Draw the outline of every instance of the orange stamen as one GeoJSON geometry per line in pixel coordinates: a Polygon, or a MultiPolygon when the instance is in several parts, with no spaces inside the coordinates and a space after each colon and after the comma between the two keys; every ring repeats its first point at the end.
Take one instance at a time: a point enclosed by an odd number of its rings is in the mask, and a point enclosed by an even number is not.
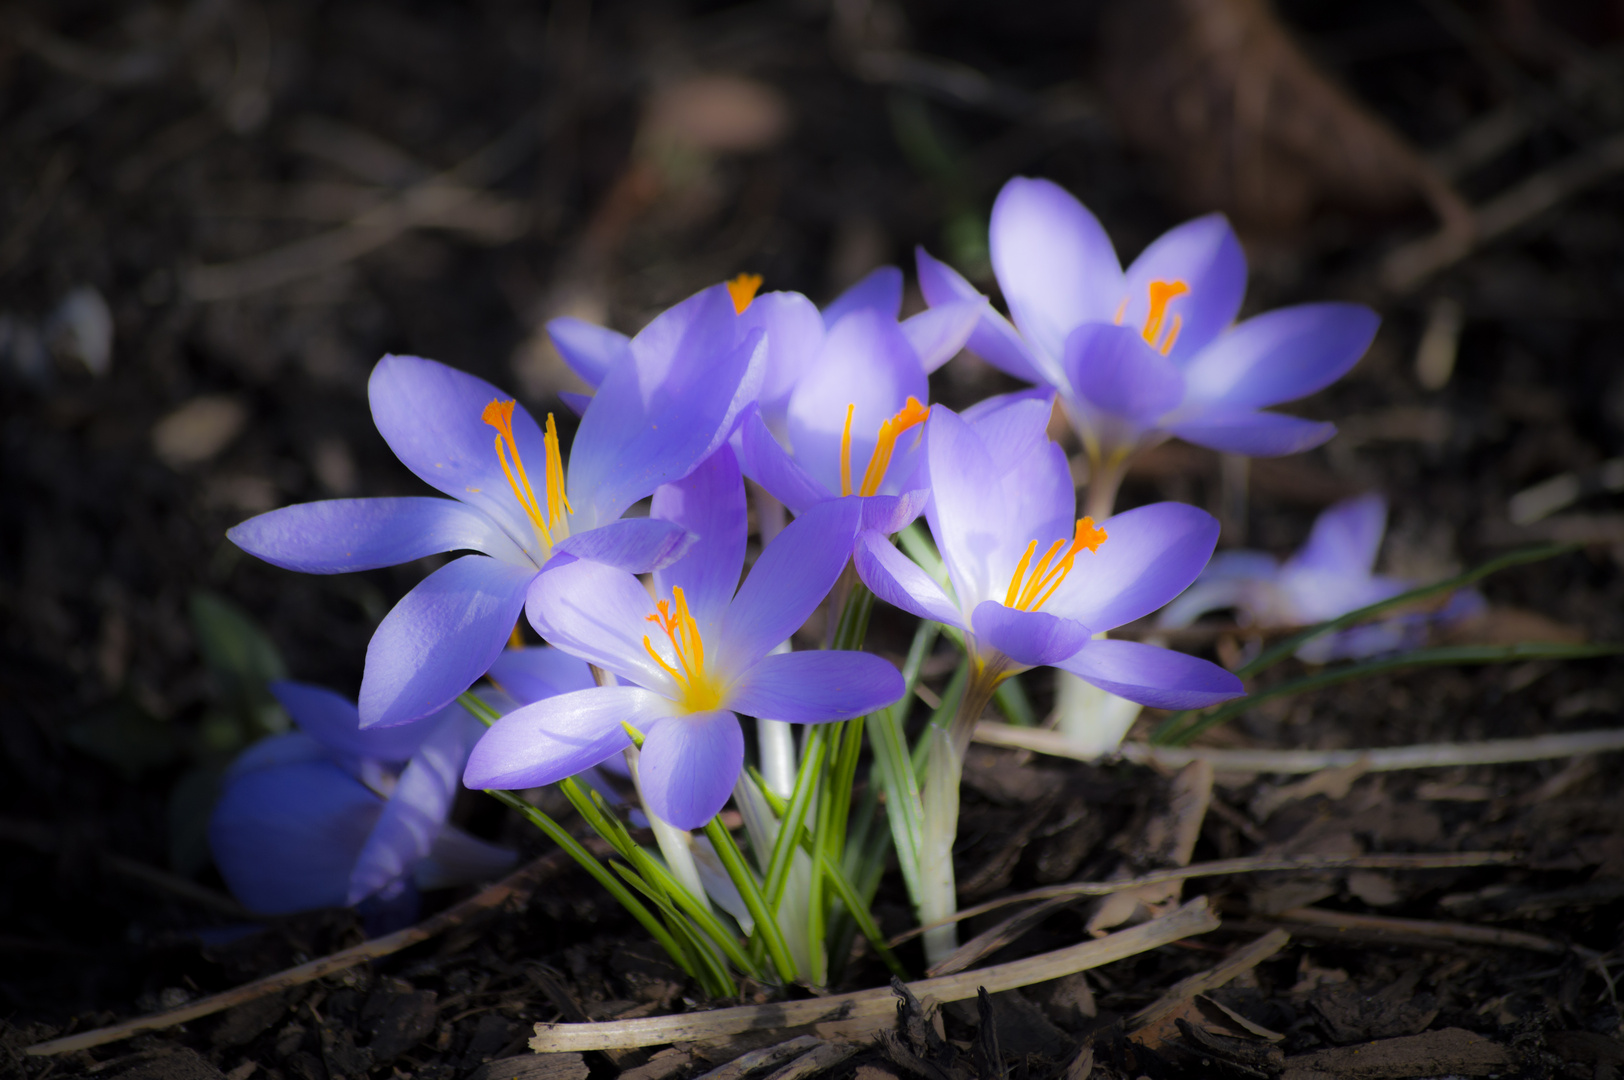
{"type": "Polygon", "coordinates": [[[734,303],[736,314],[742,314],[749,306],[763,282],[762,276],[757,274],[741,273],[726,283],[726,287],[734,303]]]}
{"type": "Polygon", "coordinates": [[[566,495],[561,451],[554,416],[549,412],[546,424],[544,474],[548,507],[544,512],[533,490],[517,446],[512,424],[515,401],[495,399],[484,407],[481,420],[498,431],[494,447],[510,486],[536,531],[537,537],[545,548],[552,547],[555,532],[561,528],[568,535],[567,516],[573,509],[566,495]]]}
{"type": "Polygon", "coordinates": [[[706,711],[719,707],[722,697],[721,688],[704,671],[704,647],[697,623],[689,611],[683,589],[675,586],[672,601],[658,601],[656,613],[646,617],[648,621],[656,623],[666,635],[674,651],[677,665],[668,662],[654,649],[650,636],[645,635],[643,641],[648,655],[677,682],[680,693],[679,702],[691,711],[706,711]]]}
{"type": "Polygon", "coordinates": [[[1005,606],[1038,612],[1069,575],[1080,549],[1087,548],[1092,554],[1108,537],[1104,531],[1095,527],[1091,516],[1077,520],[1074,537],[1068,546],[1065,540],[1056,540],[1028,574],[1028,568],[1035,553],[1037,541],[1031,541],[1013,573],[1006,595],[1005,606]]]}
{"type": "Polygon", "coordinates": [[[1145,325],[1142,332],[1143,339],[1153,347],[1159,347],[1164,355],[1171,350],[1173,342],[1177,336],[1181,322],[1181,318],[1175,314],[1171,331],[1166,342],[1158,346],[1166,319],[1168,306],[1173,299],[1190,291],[1186,282],[1178,280],[1169,281],[1153,280],[1148,285],[1149,308],[1145,325]]]}
{"type": "MultiPolygon", "coordinates": [[[[901,410],[883,422],[878,431],[876,445],[868,463],[858,494],[865,497],[876,494],[883,482],[894,452],[896,441],[906,431],[923,423],[929,416],[929,407],[923,405],[914,397],[910,396],[901,410]]],[[[853,403],[848,407],[841,445],[841,475],[843,496],[852,494],[850,471],[851,446],[851,428],[855,407],[853,403]]]]}

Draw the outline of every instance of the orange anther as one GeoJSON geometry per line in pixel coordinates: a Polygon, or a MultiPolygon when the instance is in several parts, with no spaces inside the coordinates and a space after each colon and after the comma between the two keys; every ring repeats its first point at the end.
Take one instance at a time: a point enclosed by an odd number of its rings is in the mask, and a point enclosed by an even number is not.
{"type": "Polygon", "coordinates": [[[763,281],[761,274],[741,273],[726,283],[726,287],[733,301],[737,314],[743,314],[753,300],[763,281]]]}

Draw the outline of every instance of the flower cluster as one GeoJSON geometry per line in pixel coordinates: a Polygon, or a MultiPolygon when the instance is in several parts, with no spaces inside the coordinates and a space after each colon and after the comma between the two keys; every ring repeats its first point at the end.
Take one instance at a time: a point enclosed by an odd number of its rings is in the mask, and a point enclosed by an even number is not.
{"type": "MultiPolygon", "coordinates": [[[[901,319],[903,277],[896,268],[879,269],[821,311],[798,293],[756,294],[761,280],[746,275],[683,300],[631,337],[569,318],[549,324],[556,347],[595,393],[565,400],[580,415],[572,446],[495,385],[426,359],[388,355],[373,370],[368,393],[378,430],[406,466],[447,498],[345,499],[291,506],[250,519],[229,532],[241,548],[289,570],[338,574],[459,552],[412,589],[381,622],[368,648],[358,708],[308,688],[280,689],[306,734],[255,749],[237,766],[215,822],[216,853],[234,889],[267,911],[386,893],[440,858],[454,771],[469,788],[526,789],[563,780],[624,754],[655,831],[704,827],[724,862],[732,845],[713,820],[739,784],[747,746],[739,717],[816,726],[880,713],[906,692],[896,665],[860,648],[869,594],[945,629],[965,649],[965,689],[936,784],[957,785],[957,761],[981,710],[1002,682],[1025,669],[1052,665],[1108,693],[1159,708],[1201,707],[1242,693],[1238,679],[1204,659],[1104,634],[1158,610],[1196,581],[1215,549],[1217,523],[1200,509],[1169,502],[1113,513],[1115,485],[1132,454],[1173,435],[1237,454],[1289,454],[1328,439],[1331,426],[1263,410],[1326,386],[1354,363],[1374,333],[1374,315],[1350,304],[1304,305],[1236,322],[1246,273],[1238,242],[1220,217],[1189,222],[1156,242],[1124,273],[1094,217],[1052,183],[1014,179],[996,202],[991,250],[1010,320],[958,274],[921,251],[917,265],[927,310],[901,319]],[[929,376],[965,347],[1039,387],[955,411],[931,402],[929,376]],[[275,859],[255,866],[255,848],[292,849],[318,833],[323,869],[299,895],[279,890],[275,859]],[[1080,518],[1070,464],[1048,431],[1057,396],[1093,463],[1089,512],[1080,518]],[[830,597],[840,648],[792,650],[790,640],[830,597]],[[556,651],[503,651],[521,617],[556,651]],[[751,563],[745,477],[758,484],[759,551],[751,563]],[[499,695],[482,729],[456,701],[499,695]],[[306,803],[280,827],[262,811],[280,797],[306,803]],[[920,557],[922,513],[941,563],[920,557]]],[[[741,794],[763,881],[739,886],[759,927],[793,874],[838,873],[838,858],[798,863],[795,843],[774,841],[762,805],[741,794]]],[[[839,735],[828,742],[829,763],[803,770],[835,809],[813,811],[819,842],[845,836],[837,780],[849,787],[859,742],[839,735]]],[[[653,883],[684,875],[685,842],[660,833],[670,873],[645,865],[653,883]]],[[[930,878],[951,904],[951,861],[937,852],[930,878]]],[[[707,903],[676,904],[706,928],[707,903]]]]}

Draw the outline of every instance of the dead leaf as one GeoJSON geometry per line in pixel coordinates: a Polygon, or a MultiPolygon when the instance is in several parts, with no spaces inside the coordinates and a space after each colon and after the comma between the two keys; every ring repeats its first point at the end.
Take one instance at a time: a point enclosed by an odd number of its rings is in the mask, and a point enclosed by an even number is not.
{"type": "Polygon", "coordinates": [[[204,395],[192,399],[159,420],[152,430],[153,451],[167,465],[178,470],[201,464],[216,456],[243,430],[248,418],[247,409],[240,399],[232,395],[204,395]]]}

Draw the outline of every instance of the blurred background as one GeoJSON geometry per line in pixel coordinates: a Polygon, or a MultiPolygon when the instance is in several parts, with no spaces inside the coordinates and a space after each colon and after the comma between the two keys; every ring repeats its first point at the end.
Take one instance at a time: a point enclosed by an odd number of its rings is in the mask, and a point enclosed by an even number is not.
{"type": "MultiPolygon", "coordinates": [[[[1355,373],[1298,410],[1341,425],[1328,447],[1223,479],[1216,454],[1174,443],[1145,458],[1122,503],[1181,498],[1221,514],[1227,543],[1291,551],[1318,510],[1344,495],[1379,488],[1393,501],[1386,569],[1433,577],[1517,543],[1550,538],[1585,542],[1586,553],[1493,582],[1506,636],[1617,639],[1624,631],[1624,517],[1612,492],[1623,488],[1624,304],[1624,5],[1614,0],[1134,0],[764,0],[740,4],[622,0],[416,2],[285,0],[35,1],[0,7],[0,450],[0,959],[0,1009],[56,1012],[123,1001],[138,988],[116,958],[168,940],[175,882],[209,879],[200,822],[221,763],[253,738],[287,723],[262,691],[265,677],[284,674],[354,693],[371,629],[425,567],[325,578],[289,575],[241,555],[222,534],[246,516],[303,499],[424,492],[373,431],[364,395],[369,368],[385,351],[432,356],[509,388],[539,414],[575,385],[540,328],[565,313],[633,332],[667,304],[743,270],[824,303],[878,264],[911,265],[921,243],[992,292],[985,226],[993,195],[1012,174],[1047,176],[1072,190],[1102,219],[1125,261],[1168,226],[1196,213],[1223,210],[1241,233],[1252,268],[1246,311],[1332,297],[1372,303],[1385,322],[1355,373]],[[1511,506],[1519,491],[1568,474],[1561,492],[1511,506]],[[169,884],[107,871],[115,855],[169,884]]],[[[1533,674],[1530,695],[1508,698],[1504,680],[1441,676],[1400,686],[1358,738],[1411,740],[1430,722],[1464,738],[1620,709],[1618,679],[1590,669],[1533,674]]],[[[937,399],[960,405],[1015,384],[964,355],[938,375],[937,399]]]]}

